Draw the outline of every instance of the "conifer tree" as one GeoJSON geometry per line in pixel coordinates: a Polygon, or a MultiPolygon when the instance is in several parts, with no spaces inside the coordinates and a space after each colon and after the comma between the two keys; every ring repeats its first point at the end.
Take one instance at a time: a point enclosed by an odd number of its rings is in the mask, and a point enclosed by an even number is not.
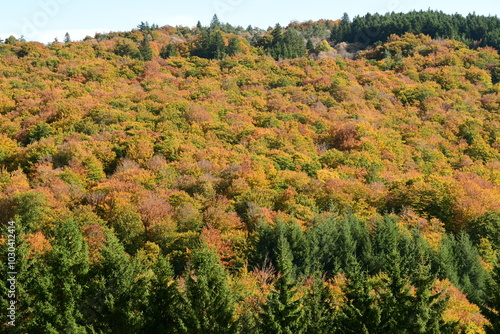
{"type": "MultiPolygon", "coordinates": [[[[0,298],[2,310],[7,310],[11,300],[15,302],[15,320],[7,317],[0,323],[0,332],[17,333],[42,332],[47,329],[45,324],[53,315],[56,311],[52,301],[50,272],[45,264],[45,257],[38,255],[30,255],[31,248],[27,242],[27,238],[25,224],[20,216],[16,216],[12,219],[13,225],[7,223],[4,227],[3,235],[7,236],[12,233],[6,229],[10,226],[14,226],[15,244],[15,260],[14,267],[8,267],[9,249],[10,246],[8,237],[5,244],[1,248],[0,261],[1,259],[2,276],[0,288],[2,294],[0,298]],[[15,281],[15,290],[11,291],[10,281],[6,281],[11,275],[4,274],[12,271],[16,272],[15,281]],[[13,320],[15,326],[8,325],[7,322],[13,320]]],[[[1,314],[6,315],[5,311],[1,314]]]]}
{"type": "Polygon", "coordinates": [[[334,333],[339,330],[338,325],[339,319],[332,295],[325,281],[317,274],[311,278],[312,282],[310,289],[303,300],[305,307],[304,327],[306,327],[306,333],[311,334],[334,333]]]}
{"type": "Polygon", "coordinates": [[[213,35],[213,39],[211,43],[210,49],[210,53],[211,57],[209,58],[222,59],[225,55],[225,50],[226,48],[222,34],[219,30],[213,35]]]}
{"type": "Polygon", "coordinates": [[[366,334],[376,332],[382,321],[382,311],[376,295],[372,291],[374,287],[373,281],[369,279],[368,275],[362,270],[359,265],[355,265],[351,271],[346,273],[347,281],[344,289],[346,301],[341,310],[341,315],[339,323],[341,333],[366,334]]]}
{"type": "Polygon", "coordinates": [[[215,14],[214,14],[211,21],[210,26],[210,30],[212,31],[216,31],[220,29],[221,27],[221,22],[219,20],[217,15],[215,14]]]}
{"type": "Polygon", "coordinates": [[[227,52],[226,52],[229,56],[233,56],[240,52],[241,52],[241,48],[239,44],[239,41],[237,37],[233,37],[229,39],[227,48],[227,52]]]}
{"type": "Polygon", "coordinates": [[[153,52],[150,45],[150,37],[149,35],[145,35],[143,39],[139,48],[140,52],[141,58],[143,61],[148,61],[152,60],[153,56],[153,52]]]}
{"type": "Polygon", "coordinates": [[[488,292],[488,297],[487,302],[485,306],[483,306],[483,312],[490,322],[491,325],[486,328],[488,334],[495,334],[500,332],[500,255],[497,262],[492,274],[492,279],[489,285],[488,292]]]}
{"type": "Polygon", "coordinates": [[[183,322],[183,320],[179,315],[185,312],[182,298],[180,294],[177,282],[174,278],[173,268],[166,258],[160,257],[154,265],[154,278],[151,285],[151,290],[148,301],[148,305],[145,316],[145,322],[144,333],[180,333],[186,330],[186,326],[183,322]]]}
{"type": "Polygon", "coordinates": [[[160,53],[160,57],[161,57],[164,59],[171,58],[169,57],[174,57],[178,56],[178,52],[174,44],[170,43],[165,46],[163,46],[160,53]]]}
{"type": "Polygon", "coordinates": [[[234,301],[230,293],[227,281],[226,273],[214,251],[202,246],[201,248],[194,251],[191,258],[191,262],[185,274],[185,296],[184,303],[186,311],[179,315],[180,319],[178,321],[183,324],[182,329],[182,333],[215,334],[234,333],[236,327],[236,323],[234,319],[234,301]]]}
{"type": "Polygon", "coordinates": [[[66,333],[86,333],[84,326],[84,318],[80,308],[83,300],[86,282],[85,278],[89,269],[87,245],[75,221],[70,221],[59,222],[54,231],[54,242],[51,250],[44,255],[45,263],[37,262],[30,270],[30,274],[37,278],[30,281],[29,287],[33,309],[37,311],[34,319],[27,324],[27,332],[66,333]]]}
{"type": "Polygon", "coordinates": [[[262,333],[285,334],[297,334],[305,332],[305,328],[302,323],[304,316],[304,312],[301,300],[297,294],[297,287],[293,272],[293,258],[287,241],[283,234],[278,237],[277,254],[277,268],[279,275],[274,287],[267,297],[266,303],[263,307],[260,321],[262,333]]]}
{"type": "Polygon", "coordinates": [[[89,273],[87,288],[85,292],[85,300],[82,306],[84,315],[90,327],[97,331],[101,331],[105,333],[139,333],[142,326],[144,310],[150,283],[147,276],[140,274],[146,270],[141,264],[127,255],[122,245],[112,231],[106,231],[106,243],[100,252],[102,260],[93,265],[89,273]]]}

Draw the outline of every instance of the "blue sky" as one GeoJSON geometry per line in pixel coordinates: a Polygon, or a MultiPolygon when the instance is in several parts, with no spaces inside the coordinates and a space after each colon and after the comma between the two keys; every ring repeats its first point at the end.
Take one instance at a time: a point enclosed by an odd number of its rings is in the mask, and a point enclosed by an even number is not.
{"type": "Polygon", "coordinates": [[[56,36],[61,41],[67,31],[75,41],[88,35],[92,36],[97,32],[121,31],[130,30],[143,21],[160,25],[179,25],[194,26],[199,19],[204,25],[209,24],[213,14],[217,14],[221,21],[246,27],[250,24],[257,27],[266,28],[278,22],[284,26],[293,20],[301,21],[323,19],[339,19],[345,11],[352,17],[369,13],[404,12],[429,8],[450,13],[459,13],[464,15],[471,12],[484,15],[500,15],[500,3],[496,0],[457,1],[453,0],[374,0],[342,1],[310,0],[306,2],[297,0],[191,0],[187,1],[155,0],[130,1],[126,0],[18,0],[4,2],[1,7],[2,17],[0,21],[0,38],[4,39],[10,35],[18,37],[22,35],[28,40],[35,40],[46,43],[53,41],[56,36]]]}

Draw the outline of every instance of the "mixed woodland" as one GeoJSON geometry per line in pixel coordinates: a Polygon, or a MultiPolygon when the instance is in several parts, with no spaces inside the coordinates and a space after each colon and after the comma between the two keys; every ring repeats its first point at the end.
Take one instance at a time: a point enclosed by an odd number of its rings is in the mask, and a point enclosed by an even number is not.
{"type": "Polygon", "coordinates": [[[26,333],[500,333],[500,18],[474,15],[462,16],[426,11],[324,20],[292,23],[267,29],[235,27],[214,18],[209,26],[177,27],[143,23],[131,31],[103,33],[74,42],[70,36],[46,45],[6,35],[0,45],[0,189],[1,259],[0,304],[3,315],[7,307],[7,228],[15,221],[17,253],[16,327],[10,327],[3,316],[0,332],[26,333]]]}

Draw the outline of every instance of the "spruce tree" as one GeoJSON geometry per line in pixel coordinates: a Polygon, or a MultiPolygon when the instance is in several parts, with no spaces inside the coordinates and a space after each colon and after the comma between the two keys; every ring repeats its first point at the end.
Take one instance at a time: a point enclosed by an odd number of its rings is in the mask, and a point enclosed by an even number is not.
{"type": "Polygon", "coordinates": [[[341,333],[365,334],[372,333],[376,333],[382,321],[382,311],[376,295],[372,292],[374,288],[373,280],[370,280],[367,274],[361,269],[359,265],[355,265],[352,270],[346,273],[346,283],[344,289],[346,302],[341,308],[341,315],[339,323],[341,333]]]}
{"type": "Polygon", "coordinates": [[[292,262],[293,258],[287,241],[283,234],[278,237],[277,254],[277,268],[279,275],[273,290],[269,293],[260,318],[260,325],[262,333],[277,334],[297,334],[306,332],[302,322],[304,318],[304,312],[301,299],[297,293],[297,289],[292,262]]]}
{"type": "Polygon", "coordinates": [[[183,324],[182,331],[187,334],[215,334],[234,333],[236,328],[236,323],[234,317],[234,301],[229,290],[226,273],[214,251],[207,248],[207,246],[203,246],[193,252],[190,263],[185,274],[185,292],[184,303],[186,311],[178,315],[180,317],[177,321],[183,324]]]}
{"type": "Polygon", "coordinates": [[[148,61],[152,60],[153,56],[153,52],[150,45],[150,37],[149,35],[145,35],[143,39],[139,48],[140,52],[141,58],[143,61],[148,61]]]}
{"type": "Polygon", "coordinates": [[[240,52],[241,52],[241,48],[239,44],[239,41],[237,37],[233,37],[229,39],[227,48],[227,52],[226,52],[229,56],[233,56],[240,52]]]}
{"type": "Polygon", "coordinates": [[[144,333],[180,333],[186,330],[186,326],[178,315],[185,312],[184,307],[177,282],[174,278],[173,268],[166,258],[160,257],[154,265],[154,278],[151,287],[151,292],[148,299],[148,305],[145,314],[145,320],[144,333]]]}
{"type": "Polygon", "coordinates": [[[221,27],[221,22],[219,20],[217,15],[215,14],[214,14],[211,21],[210,26],[210,30],[212,31],[216,31],[220,29],[221,27]]]}
{"type": "Polygon", "coordinates": [[[80,308],[83,301],[86,284],[85,278],[89,269],[87,245],[77,225],[73,220],[58,222],[54,232],[52,249],[43,256],[45,260],[44,266],[41,262],[35,263],[30,274],[37,278],[32,280],[28,288],[32,297],[33,309],[37,310],[34,321],[30,321],[27,326],[28,332],[51,333],[86,333],[84,325],[84,318],[80,308]]]}
{"type": "Polygon", "coordinates": [[[211,42],[210,51],[210,58],[221,59],[225,56],[225,52],[226,48],[222,34],[219,30],[213,36],[213,38],[211,42]]]}
{"type": "Polygon", "coordinates": [[[160,53],[160,57],[164,59],[171,58],[169,57],[174,57],[178,56],[178,52],[174,44],[170,43],[165,46],[163,46],[160,53]]]}
{"type": "Polygon", "coordinates": [[[486,305],[483,306],[483,312],[490,322],[492,324],[486,328],[488,334],[495,334],[500,333],[500,255],[497,262],[492,274],[492,279],[489,285],[488,292],[488,297],[486,305]]]}
{"type": "Polygon", "coordinates": [[[338,331],[339,319],[332,295],[329,288],[323,278],[316,274],[311,278],[312,283],[307,294],[303,300],[305,307],[304,327],[306,328],[306,333],[311,334],[334,333],[338,331]]]}
{"type": "Polygon", "coordinates": [[[136,260],[127,255],[122,245],[112,231],[106,231],[106,243],[100,252],[102,259],[91,267],[88,277],[88,282],[85,292],[85,299],[82,306],[84,315],[89,327],[104,333],[139,333],[142,326],[143,317],[149,284],[148,276],[140,274],[147,270],[136,260]]]}

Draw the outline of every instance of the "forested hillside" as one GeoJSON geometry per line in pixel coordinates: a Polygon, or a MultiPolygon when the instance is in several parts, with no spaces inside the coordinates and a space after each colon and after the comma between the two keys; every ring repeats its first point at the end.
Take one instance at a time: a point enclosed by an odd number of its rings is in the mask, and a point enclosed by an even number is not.
{"type": "Polygon", "coordinates": [[[499,19],[471,15],[466,18],[431,12],[416,12],[402,18],[396,14],[329,21],[296,23],[267,30],[233,27],[214,19],[208,27],[160,27],[146,23],[129,32],[99,34],[79,42],[43,44],[8,38],[0,46],[0,218],[3,229],[1,309],[9,307],[7,269],[7,228],[15,221],[17,256],[16,326],[11,328],[3,317],[1,329],[19,333],[500,333],[500,59],[498,51],[499,19]],[[450,31],[423,30],[436,17],[452,27],[450,31]],[[379,32],[368,41],[356,40],[356,33],[372,31],[376,26],[379,32]],[[475,34],[483,24],[489,32],[475,34]]]}

